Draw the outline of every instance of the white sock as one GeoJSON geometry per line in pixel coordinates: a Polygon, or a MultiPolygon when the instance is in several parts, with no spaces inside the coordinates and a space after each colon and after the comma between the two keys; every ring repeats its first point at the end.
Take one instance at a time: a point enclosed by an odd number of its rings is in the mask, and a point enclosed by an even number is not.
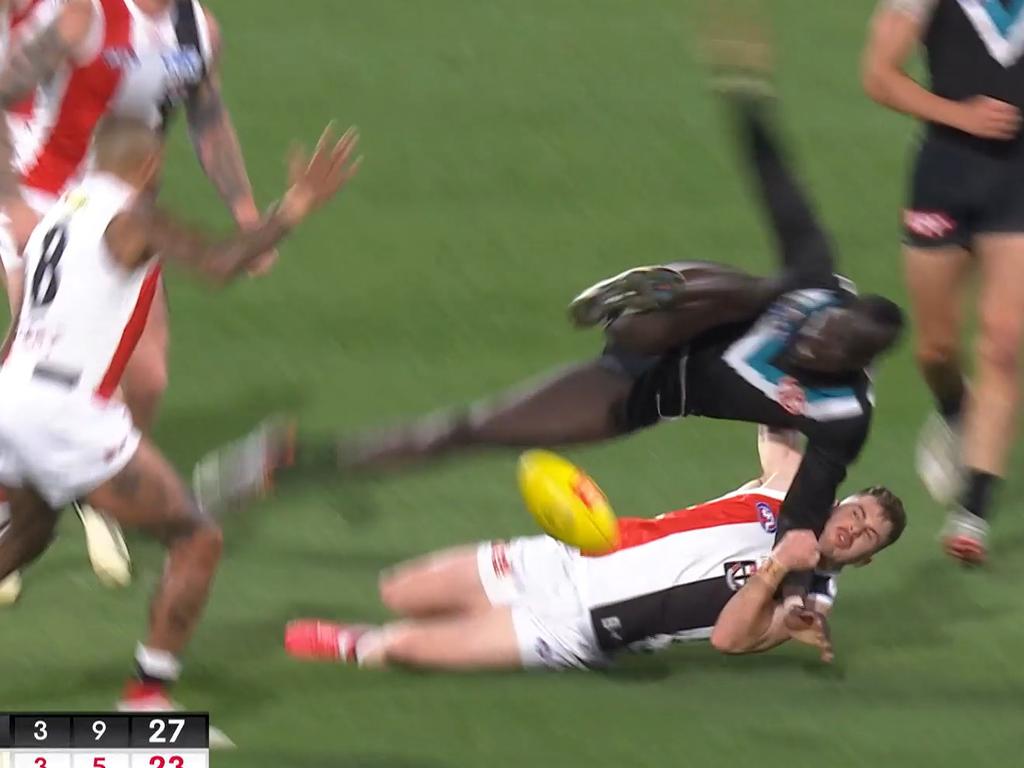
{"type": "Polygon", "coordinates": [[[180,662],[174,655],[167,651],[151,649],[141,643],[137,646],[135,658],[140,677],[170,683],[176,681],[181,673],[182,666],[180,662]]]}
{"type": "Polygon", "coordinates": [[[382,666],[383,660],[381,653],[388,638],[388,632],[385,627],[364,632],[356,642],[355,651],[355,657],[358,666],[382,666]]]}

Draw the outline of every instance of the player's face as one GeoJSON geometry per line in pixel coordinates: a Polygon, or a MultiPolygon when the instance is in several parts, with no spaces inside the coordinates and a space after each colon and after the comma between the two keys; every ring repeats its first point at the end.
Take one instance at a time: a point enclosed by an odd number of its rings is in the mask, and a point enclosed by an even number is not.
{"type": "Polygon", "coordinates": [[[819,539],[819,548],[823,557],[837,565],[866,563],[872,555],[885,545],[892,532],[892,527],[876,498],[869,495],[860,495],[843,502],[834,509],[819,539]]]}
{"type": "Polygon", "coordinates": [[[810,371],[825,373],[837,373],[850,370],[850,362],[847,343],[854,320],[853,314],[848,309],[836,307],[821,311],[809,319],[799,331],[784,355],[787,363],[810,371]]]}

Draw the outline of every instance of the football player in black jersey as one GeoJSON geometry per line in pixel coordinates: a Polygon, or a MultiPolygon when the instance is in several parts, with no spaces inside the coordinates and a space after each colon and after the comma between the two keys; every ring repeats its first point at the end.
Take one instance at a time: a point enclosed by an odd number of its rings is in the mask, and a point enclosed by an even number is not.
{"type": "Polygon", "coordinates": [[[695,416],[752,422],[801,431],[808,439],[807,453],[782,512],[782,527],[810,528],[818,534],[849,466],[857,457],[867,437],[873,406],[868,366],[897,340],[903,319],[898,306],[879,296],[855,296],[835,275],[831,245],[784,161],[771,126],[771,105],[747,85],[734,83],[727,96],[757,188],[778,242],[784,269],[774,278],[760,278],[710,263],[635,269],[590,288],[573,303],[573,314],[580,324],[604,324],[607,342],[603,355],[559,372],[547,380],[483,403],[428,418],[362,441],[352,463],[363,469],[384,469],[486,446],[556,446],[607,440],[677,417],[695,416]]]}
{"type": "Polygon", "coordinates": [[[581,325],[605,325],[607,344],[602,355],[496,399],[437,415],[343,446],[303,438],[283,452],[276,431],[263,429],[227,449],[216,452],[196,466],[196,492],[209,509],[264,479],[268,454],[274,469],[281,454],[293,458],[295,474],[332,468],[382,470],[488,447],[560,446],[613,439],[676,417],[695,416],[751,422],[801,432],[808,438],[804,459],[782,507],[779,532],[801,527],[820,534],[849,466],[859,455],[869,430],[874,402],[867,367],[895,343],[903,327],[900,308],[880,296],[856,296],[836,275],[832,247],[786,163],[772,127],[772,103],[762,76],[733,66],[719,78],[755,186],[777,240],[783,270],[773,278],[758,278],[723,265],[703,263],[634,269],[586,290],[573,304],[573,316],[581,325]]]}
{"type": "Polygon", "coordinates": [[[1021,111],[1024,106],[1024,7],[1016,1],[967,2],[963,0],[883,0],[874,20],[864,56],[864,84],[869,95],[883,105],[923,121],[904,217],[905,268],[917,329],[917,357],[920,370],[935,399],[937,412],[926,423],[918,448],[918,470],[933,497],[952,508],[942,537],[947,553],[965,563],[981,563],[986,557],[989,513],[994,490],[1004,473],[1015,429],[1020,383],[1018,371],[1024,328],[1024,142],[1021,132],[1021,111]],[[971,397],[967,397],[961,360],[962,310],[972,271],[980,277],[977,361],[971,397]],[[906,65],[919,44],[925,50],[931,88],[919,84],[906,73],[906,65]]]}

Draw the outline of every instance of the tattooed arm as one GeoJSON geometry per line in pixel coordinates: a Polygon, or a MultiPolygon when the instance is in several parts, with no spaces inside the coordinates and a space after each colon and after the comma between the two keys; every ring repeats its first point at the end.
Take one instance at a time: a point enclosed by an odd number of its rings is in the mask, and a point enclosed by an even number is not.
{"type": "MultiPolygon", "coordinates": [[[[239,141],[229,112],[223,100],[219,74],[215,68],[199,86],[186,105],[190,137],[201,166],[229,208],[236,223],[243,229],[256,226],[260,219],[239,141]]],[[[210,28],[215,61],[219,57],[221,47],[219,28],[213,16],[206,11],[207,24],[210,28]]],[[[269,268],[276,256],[268,252],[267,263],[257,266],[269,268]]]]}
{"type": "Polygon", "coordinates": [[[301,155],[293,156],[290,165],[290,186],[278,206],[262,217],[256,225],[221,240],[215,240],[202,230],[184,224],[161,209],[149,196],[141,195],[132,207],[114,217],[105,233],[105,241],[115,259],[126,268],[135,269],[154,256],[183,265],[219,285],[227,285],[246,271],[264,254],[272,249],[311,213],[336,194],[358,170],[358,162],[349,162],[358,141],[358,135],[350,129],[337,143],[333,139],[332,129],[327,127],[312,158],[308,161],[301,155]]]}
{"type": "MultiPolygon", "coordinates": [[[[73,56],[88,34],[93,21],[94,9],[90,0],[67,0],[57,17],[35,36],[14,45],[0,73],[0,110],[6,111],[30,94],[41,84],[47,81],[63,63],[73,56]]],[[[12,164],[13,146],[6,120],[0,120],[0,194],[6,196],[16,192],[16,179],[12,164]]]]}

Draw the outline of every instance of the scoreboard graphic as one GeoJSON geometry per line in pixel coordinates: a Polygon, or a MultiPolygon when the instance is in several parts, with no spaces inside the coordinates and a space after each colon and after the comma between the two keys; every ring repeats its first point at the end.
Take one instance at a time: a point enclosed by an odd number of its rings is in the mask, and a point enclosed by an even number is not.
{"type": "Polygon", "coordinates": [[[204,713],[0,713],[0,768],[209,768],[209,715],[204,713]]]}

